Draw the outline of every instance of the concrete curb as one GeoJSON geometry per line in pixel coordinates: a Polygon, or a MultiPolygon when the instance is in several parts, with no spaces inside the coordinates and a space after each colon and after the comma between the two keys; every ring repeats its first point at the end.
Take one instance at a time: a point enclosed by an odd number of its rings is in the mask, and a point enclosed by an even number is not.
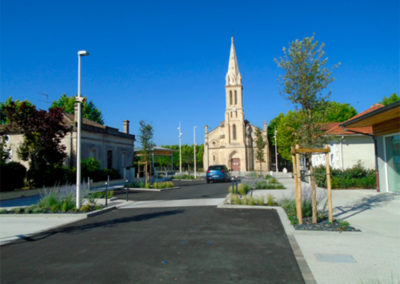
{"type": "Polygon", "coordinates": [[[294,232],[295,230],[292,225],[291,225],[286,213],[282,207],[276,206],[261,206],[239,205],[235,205],[225,204],[225,200],[224,202],[217,206],[217,208],[234,209],[242,209],[265,210],[276,210],[280,219],[282,225],[288,238],[289,242],[301,272],[304,280],[306,284],[315,284],[317,283],[314,278],[312,273],[298,244],[294,236],[294,232]]]}

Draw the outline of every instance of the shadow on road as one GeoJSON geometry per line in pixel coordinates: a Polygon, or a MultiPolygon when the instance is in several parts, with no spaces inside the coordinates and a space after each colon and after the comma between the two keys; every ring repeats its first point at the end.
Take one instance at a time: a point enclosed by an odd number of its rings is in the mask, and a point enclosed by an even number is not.
{"type": "MultiPolygon", "coordinates": [[[[21,241],[30,241],[28,242],[38,241],[60,233],[69,233],[80,232],[100,227],[111,227],[120,224],[132,222],[139,222],[144,221],[155,218],[165,217],[178,214],[182,214],[185,210],[180,209],[178,210],[173,210],[156,212],[127,217],[120,218],[108,220],[87,224],[72,226],[68,226],[53,230],[41,233],[31,236],[20,235],[18,236],[21,241]]],[[[4,245],[6,246],[11,245],[19,243],[18,239],[17,241],[4,245]]]]}

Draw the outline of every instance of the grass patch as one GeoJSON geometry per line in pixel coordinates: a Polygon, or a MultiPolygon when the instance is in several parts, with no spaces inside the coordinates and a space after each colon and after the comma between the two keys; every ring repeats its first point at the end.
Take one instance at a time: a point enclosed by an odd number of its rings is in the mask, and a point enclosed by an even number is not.
{"type": "Polygon", "coordinates": [[[281,184],[274,178],[272,178],[276,181],[273,183],[268,182],[270,181],[259,181],[255,182],[254,187],[255,190],[260,189],[285,189],[285,187],[281,184]]]}
{"type": "Polygon", "coordinates": [[[264,200],[261,198],[257,198],[249,197],[238,194],[232,194],[229,203],[235,205],[257,205],[261,206],[264,205],[264,200]]]}
{"type": "Polygon", "coordinates": [[[154,189],[158,189],[173,188],[174,186],[173,182],[169,181],[165,181],[167,182],[154,182],[153,184],[141,182],[134,182],[129,185],[130,187],[135,188],[141,188],[154,189]]]}
{"type": "MultiPolygon", "coordinates": [[[[89,194],[92,196],[90,197],[97,198],[105,198],[106,192],[104,191],[98,191],[100,192],[96,192],[89,194]]],[[[108,191],[107,192],[107,198],[109,199],[113,197],[114,195],[114,191],[112,190],[108,191]]]]}
{"type": "Polygon", "coordinates": [[[174,179],[187,179],[191,180],[195,179],[193,175],[183,174],[179,174],[181,175],[175,175],[171,178],[174,179]]]}

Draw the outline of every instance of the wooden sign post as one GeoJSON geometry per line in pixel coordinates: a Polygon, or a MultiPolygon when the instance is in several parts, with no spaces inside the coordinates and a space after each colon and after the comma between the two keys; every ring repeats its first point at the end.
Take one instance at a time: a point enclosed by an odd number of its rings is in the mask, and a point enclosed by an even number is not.
{"type": "MultiPolygon", "coordinates": [[[[330,169],[329,156],[329,152],[326,152],[325,154],[326,166],[326,177],[327,181],[328,199],[328,206],[329,222],[333,223],[332,206],[332,198],[331,179],[330,169]]],[[[328,145],[326,145],[325,144],[324,149],[329,149],[328,145]]]]}
{"type": "MultiPolygon", "coordinates": [[[[326,145],[322,148],[302,148],[298,145],[291,148],[293,167],[293,172],[295,181],[296,197],[296,211],[299,224],[303,224],[302,217],[301,183],[300,162],[300,154],[317,153],[325,153],[326,167],[327,184],[328,202],[328,206],[329,222],[333,222],[332,207],[332,202],[331,181],[329,160],[329,156],[330,148],[326,145]]],[[[316,199],[315,195],[312,197],[316,199]]],[[[313,222],[317,222],[314,219],[313,222]]]]}

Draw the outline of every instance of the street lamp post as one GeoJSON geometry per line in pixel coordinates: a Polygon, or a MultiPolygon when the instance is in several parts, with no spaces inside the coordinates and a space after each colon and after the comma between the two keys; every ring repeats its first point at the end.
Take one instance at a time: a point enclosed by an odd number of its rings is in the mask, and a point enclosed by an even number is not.
{"type": "Polygon", "coordinates": [[[196,166],[196,146],[195,131],[197,127],[198,126],[194,126],[193,131],[193,135],[194,143],[193,148],[194,146],[194,179],[198,178],[197,177],[196,166]]]}
{"type": "Polygon", "coordinates": [[[275,157],[276,169],[276,173],[278,173],[279,172],[278,167],[278,160],[277,145],[277,130],[275,126],[274,136],[275,142],[275,157]]]}
{"type": "Polygon", "coordinates": [[[181,143],[181,138],[183,134],[181,131],[181,123],[179,123],[179,127],[177,128],[179,132],[179,169],[181,175],[182,173],[182,160],[181,143]]]}
{"type": "Polygon", "coordinates": [[[79,209],[81,204],[80,196],[81,180],[81,136],[82,114],[82,105],[83,99],[81,96],[81,57],[83,56],[87,56],[90,54],[86,51],[82,50],[78,52],[78,91],[77,95],[76,100],[78,106],[78,110],[77,133],[77,155],[76,153],[77,160],[76,183],[76,208],[79,209]]]}

